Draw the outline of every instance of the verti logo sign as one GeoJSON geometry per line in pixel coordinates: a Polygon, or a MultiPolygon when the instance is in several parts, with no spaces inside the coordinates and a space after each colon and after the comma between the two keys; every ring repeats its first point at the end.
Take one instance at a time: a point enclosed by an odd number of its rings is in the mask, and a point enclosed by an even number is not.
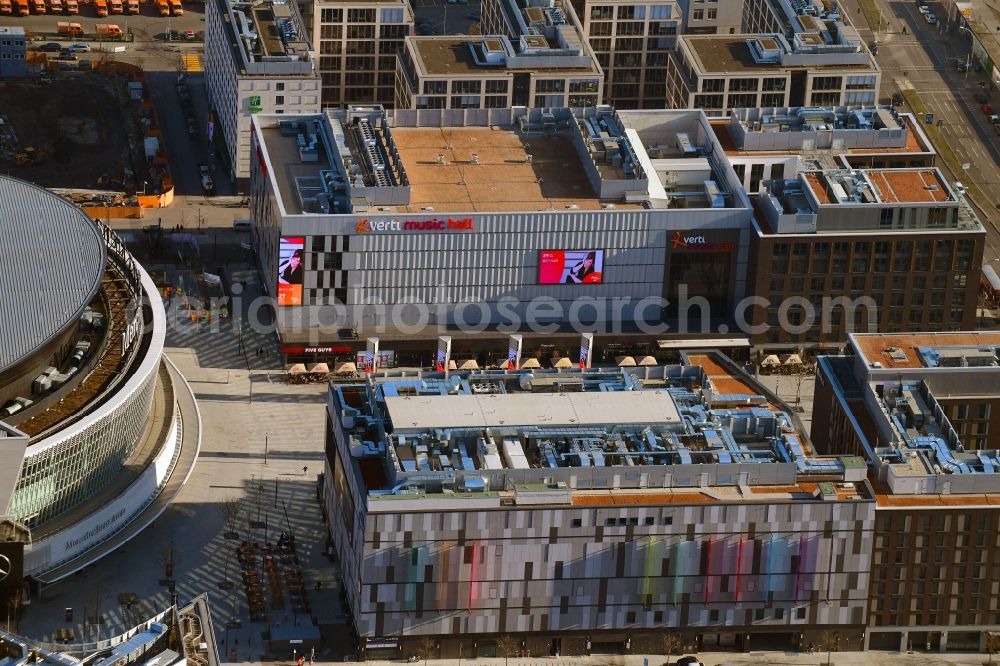
{"type": "Polygon", "coordinates": [[[0,582],[6,580],[10,575],[13,569],[13,565],[8,557],[0,554],[0,582]]]}
{"type": "Polygon", "coordinates": [[[474,220],[470,218],[455,218],[419,220],[401,220],[397,219],[375,220],[364,218],[359,220],[355,226],[355,233],[364,234],[387,232],[447,231],[471,231],[475,229],[474,220]]]}
{"type": "Polygon", "coordinates": [[[698,235],[685,235],[678,231],[672,236],[671,245],[673,250],[683,249],[693,251],[731,251],[736,248],[734,243],[724,242],[708,242],[704,236],[698,235]]]}

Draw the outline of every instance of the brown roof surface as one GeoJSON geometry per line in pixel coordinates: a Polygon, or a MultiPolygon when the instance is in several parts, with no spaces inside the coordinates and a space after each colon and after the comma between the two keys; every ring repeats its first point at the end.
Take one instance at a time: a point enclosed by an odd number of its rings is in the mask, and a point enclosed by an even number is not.
{"type": "Polygon", "coordinates": [[[758,38],[758,35],[730,35],[725,37],[711,36],[684,36],[680,38],[688,43],[700,62],[705,73],[754,73],[767,72],[778,75],[787,70],[867,70],[874,69],[872,65],[856,65],[790,66],[779,64],[759,64],[754,60],[746,43],[747,39],[758,38]]]}
{"type": "Polygon", "coordinates": [[[420,65],[420,69],[430,75],[468,75],[472,74],[486,78],[492,76],[507,78],[516,72],[534,72],[599,73],[596,65],[592,59],[590,67],[536,67],[514,70],[502,65],[478,65],[473,58],[469,45],[484,41],[482,36],[462,35],[434,37],[426,36],[413,36],[406,38],[412,45],[415,59],[420,65]]]}
{"type": "Polygon", "coordinates": [[[885,368],[923,368],[916,351],[916,346],[955,346],[1000,345],[1000,332],[994,331],[982,332],[891,334],[859,334],[854,337],[855,342],[866,363],[879,362],[885,368]],[[906,361],[896,361],[891,358],[890,353],[885,350],[890,347],[899,348],[907,355],[906,361]]]}
{"type": "Polygon", "coordinates": [[[707,355],[693,354],[688,356],[690,364],[701,366],[719,394],[756,394],[759,392],[740,379],[735,377],[724,367],[707,355]]]}
{"type": "Polygon", "coordinates": [[[714,498],[702,493],[644,493],[624,494],[607,492],[594,495],[573,493],[572,502],[574,506],[632,505],[657,504],[675,504],[714,503],[718,501],[714,498]]]}
{"type": "Polygon", "coordinates": [[[944,183],[940,178],[938,172],[932,169],[922,169],[918,170],[867,170],[866,173],[876,188],[883,202],[940,202],[950,200],[950,195],[944,183]]]}
{"type": "MultiPolygon", "coordinates": [[[[582,210],[600,208],[602,202],[597,198],[574,147],[568,138],[560,136],[523,136],[511,129],[463,128],[412,128],[398,127],[393,129],[393,137],[411,185],[411,203],[407,210],[416,213],[429,206],[438,212],[467,211],[529,211],[568,210],[567,206],[573,205],[582,210]],[[437,164],[438,154],[444,155],[445,165],[437,164]],[[470,163],[473,152],[478,156],[478,164],[470,163]],[[525,160],[531,154],[531,164],[525,160]]],[[[638,209],[642,205],[614,202],[615,208],[638,209]]]]}
{"type": "Polygon", "coordinates": [[[832,204],[837,202],[831,196],[826,186],[825,180],[819,173],[813,172],[807,172],[805,175],[806,179],[813,191],[820,204],[832,204]]]}

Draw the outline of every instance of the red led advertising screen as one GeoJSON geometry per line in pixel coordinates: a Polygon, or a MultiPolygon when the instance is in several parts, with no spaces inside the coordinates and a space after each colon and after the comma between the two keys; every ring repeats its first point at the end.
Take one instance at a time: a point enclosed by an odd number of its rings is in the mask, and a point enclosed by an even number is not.
{"type": "Polygon", "coordinates": [[[601,284],[603,280],[603,250],[542,250],[539,254],[539,265],[538,284],[601,284]]]}
{"type": "Polygon", "coordinates": [[[304,262],[304,237],[281,237],[279,247],[278,274],[278,289],[277,300],[279,306],[294,305],[302,305],[304,262]]]}

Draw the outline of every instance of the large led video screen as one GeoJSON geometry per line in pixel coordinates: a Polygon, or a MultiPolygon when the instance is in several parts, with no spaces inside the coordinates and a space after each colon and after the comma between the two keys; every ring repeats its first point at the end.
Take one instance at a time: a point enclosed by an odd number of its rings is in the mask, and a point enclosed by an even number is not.
{"type": "Polygon", "coordinates": [[[556,284],[601,284],[603,280],[603,250],[542,250],[539,254],[539,262],[538,283],[543,285],[556,284]]]}
{"type": "Polygon", "coordinates": [[[277,300],[279,306],[302,305],[304,262],[304,237],[281,237],[279,247],[278,274],[278,289],[277,300]]]}

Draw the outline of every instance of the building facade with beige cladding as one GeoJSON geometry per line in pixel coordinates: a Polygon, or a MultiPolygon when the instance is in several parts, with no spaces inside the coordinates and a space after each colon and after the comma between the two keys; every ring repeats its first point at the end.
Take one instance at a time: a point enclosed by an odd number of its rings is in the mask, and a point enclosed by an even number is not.
{"type": "Polygon", "coordinates": [[[402,109],[498,109],[522,106],[536,108],[585,107],[598,105],[602,98],[602,73],[592,55],[572,55],[552,57],[533,55],[549,50],[544,37],[522,40],[516,46],[507,36],[488,37],[450,36],[432,37],[410,37],[405,40],[396,75],[395,107],[402,109]]]}
{"type": "Polygon", "coordinates": [[[676,45],[677,35],[681,32],[682,18],[681,8],[677,2],[645,2],[637,3],[633,0],[607,0],[603,2],[588,2],[580,11],[584,32],[605,75],[605,100],[619,108],[664,108],[666,104],[666,78],[668,54],[676,45]]]}
{"type": "Polygon", "coordinates": [[[392,108],[394,101],[397,55],[402,50],[404,37],[413,33],[413,15],[409,4],[403,0],[320,0],[313,6],[313,44],[316,51],[318,70],[322,80],[322,99],[324,107],[344,107],[349,104],[375,103],[392,108]]]}

